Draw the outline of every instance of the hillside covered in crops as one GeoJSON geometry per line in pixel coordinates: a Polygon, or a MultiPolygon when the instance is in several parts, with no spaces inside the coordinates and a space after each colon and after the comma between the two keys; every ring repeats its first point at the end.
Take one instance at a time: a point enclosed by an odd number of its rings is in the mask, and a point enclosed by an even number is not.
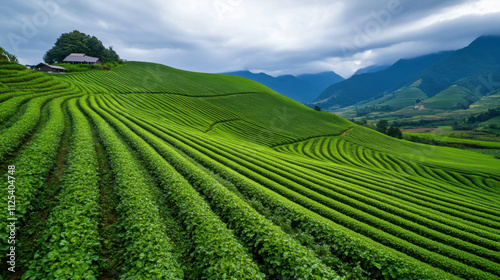
{"type": "Polygon", "coordinates": [[[0,221],[2,279],[486,279],[500,279],[500,161],[491,156],[463,150],[419,144],[396,139],[357,125],[327,112],[318,112],[285,97],[260,84],[241,77],[188,72],[153,63],[129,62],[111,71],[92,71],[58,74],[44,74],[30,70],[16,63],[0,59],[0,162],[3,182],[0,221]],[[7,271],[12,244],[8,243],[10,218],[16,218],[15,273],[7,271]],[[15,206],[8,211],[9,196],[15,196],[15,206]]]}

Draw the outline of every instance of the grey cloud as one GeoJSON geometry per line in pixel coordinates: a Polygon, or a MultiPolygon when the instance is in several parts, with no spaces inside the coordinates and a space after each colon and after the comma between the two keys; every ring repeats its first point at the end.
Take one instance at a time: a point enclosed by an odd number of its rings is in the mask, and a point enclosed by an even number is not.
{"type": "Polygon", "coordinates": [[[124,1],[42,0],[32,1],[22,0],[3,3],[0,13],[0,45],[18,56],[22,63],[37,63],[62,33],[76,30],[99,37],[107,47],[112,45],[119,54],[130,60],[148,60],[188,70],[211,72],[220,72],[244,69],[257,69],[274,73],[290,73],[295,74],[333,70],[345,76],[352,74],[356,65],[363,66],[368,63],[391,63],[402,57],[410,57],[447,49],[456,49],[464,46],[478,36],[495,32],[495,26],[500,26],[499,7],[495,13],[483,15],[464,13],[450,20],[439,21],[427,26],[415,27],[430,15],[439,15],[462,5],[481,2],[477,0],[446,0],[442,1],[382,0],[365,1],[359,0],[342,1],[316,0],[307,2],[296,0],[208,0],[170,0],[124,1]],[[35,24],[36,34],[27,36],[22,34],[26,27],[25,18],[33,22],[33,16],[43,14],[46,3],[61,3],[57,14],[49,15],[46,24],[35,24]],[[357,44],[355,40],[360,38],[360,34],[369,37],[366,41],[357,44]],[[19,36],[17,44],[12,44],[12,34],[19,36]],[[383,17],[389,12],[390,20],[383,17]]]}

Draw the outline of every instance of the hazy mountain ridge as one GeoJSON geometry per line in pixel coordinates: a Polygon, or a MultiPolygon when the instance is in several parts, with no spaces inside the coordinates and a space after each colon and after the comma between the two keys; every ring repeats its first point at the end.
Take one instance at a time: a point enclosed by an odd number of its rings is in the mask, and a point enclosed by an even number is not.
{"type": "Polygon", "coordinates": [[[474,75],[479,72],[488,72],[490,68],[500,65],[500,54],[498,50],[500,49],[500,36],[481,36],[475,40],[468,46],[453,53],[448,57],[437,63],[421,74],[422,82],[418,87],[422,90],[430,97],[435,95],[456,83],[457,81],[474,75]]]}
{"type": "Polygon", "coordinates": [[[372,65],[370,66],[358,69],[353,75],[353,76],[356,75],[372,73],[378,72],[386,69],[390,67],[392,65],[372,65]]]}
{"type": "Polygon", "coordinates": [[[388,68],[384,70],[373,73],[369,73],[357,75],[329,87],[317,98],[314,104],[327,108],[335,106],[347,106],[352,105],[361,101],[380,96],[385,92],[390,92],[402,87],[416,80],[418,76],[431,66],[451,54],[451,52],[441,52],[439,53],[431,54],[411,59],[401,59],[388,68]]]}
{"type": "Polygon", "coordinates": [[[498,70],[500,63],[500,55],[498,51],[500,44],[500,36],[481,36],[466,47],[455,51],[442,52],[405,60],[400,60],[388,68],[374,73],[355,75],[344,81],[331,86],[324,91],[311,105],[315,105],[325,108],[335,108],[353,105],[381,98],[388,94],[411,86],[424,92],[429,99],[440,93],[457,84],[466,89],[468,93],[466,97],[461,97],[453,103],[456,105],[445,109],[450,109],[467,106],[485,94],[498,88],[498,83],[492,77],[498,70]],[[479,89],[481,93],[474,93],[479,89]]]}
{"type": "Polygon", "coordinates": [[[290,75],[285,75],[274,77],[264,73],[253,73],[249,71],[238,71],[234,72],[223,73],[225,74],[239,76],[258,82],[266,86],[283,95],[302,103],[313,101],[324,89],[333,84],[345,79],[334,72],[323,72],[315,74],[304,74],[296,76],[290,75]]]}

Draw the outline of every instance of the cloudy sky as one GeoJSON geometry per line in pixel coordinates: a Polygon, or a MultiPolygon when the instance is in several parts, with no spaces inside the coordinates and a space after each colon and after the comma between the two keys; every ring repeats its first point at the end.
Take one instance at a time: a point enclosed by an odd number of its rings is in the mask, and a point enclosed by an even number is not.
{"type": "Polygon", "coordinates": [[[75,30],[98,37],[106,46],[112,46],[123,59],[156,62],[187,70],[206,72],[226,72],[246,69],[256,72],[265,72],[271,75],[313,73],[332,70],[345,77],[350,76],[357,69],[376,64],[390,64],[401,58],[409,58],[438,51],[462,48],[482,34],[500,34],[500,0],[349,0],[345,1],[321,0],[137,0],[18,0],[2,2],[0,12],[0,46],[17,56],[22,64],[34,64],[40,62],[45,52],[50,49],[60,35],[75,30]]]}

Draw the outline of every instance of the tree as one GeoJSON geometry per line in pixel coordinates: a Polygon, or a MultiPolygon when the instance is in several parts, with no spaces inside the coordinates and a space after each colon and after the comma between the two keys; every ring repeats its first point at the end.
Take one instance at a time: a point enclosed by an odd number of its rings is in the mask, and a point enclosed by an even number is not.
{"type": "Polygon", "coordinates": [[[387,131],[387,135],[395,138],[402,139],[402,134],[401,130],[398,127],[394,126],[390,126],[387,131]]]}
{"type": "Polygon", "coordinates": [[[319,106],[315,106],[314,109],[314,110],[318,111],[321,111],[321,108],[319,106]]]}
{"type": "Polygon", "coordinates": [[[382,133],[387,134],[388,127],[389,125],[388,126],[388,121],[384,119],[380,120],[379,120],[378,124],[377,122],[376,130],[382,133]]]}
{"type": "Polygon", "coordinates": [[[104,62],[120,62],[119,56],[112,48],[106,49],[100,40],[94,36],[87,35],[76,30],[70,33],[65,33],[60,36],[53,47],[48,51],[46,53],[43,58],[46,63],[61,63],[70,53],[84,53],[89,56],[97,57],[104,62]]]}
{"type": "Polygon", "coordinates": [[[0,46],[0,60],[6,60],[14,62],[18,62],[18,60],[16,56],[6,51],[2,48],[0,46]]]}

